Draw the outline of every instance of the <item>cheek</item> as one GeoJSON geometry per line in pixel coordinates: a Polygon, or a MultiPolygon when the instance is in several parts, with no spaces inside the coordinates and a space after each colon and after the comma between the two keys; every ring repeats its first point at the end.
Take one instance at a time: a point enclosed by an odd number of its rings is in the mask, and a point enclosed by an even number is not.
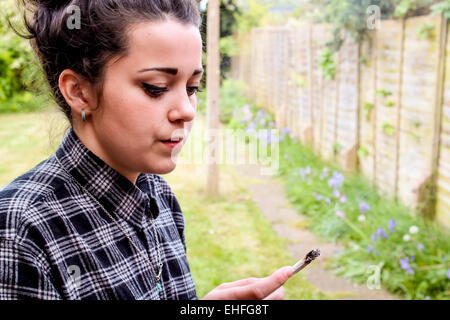
{"type": "Polygon", "coordinates": [[[163,100],[152,100],[134,88],[117,90],[111,87],[105,93],[104,105],[102,107],[102,113],[100,116],[102,120],[102,129],[104,133],[115,137],[116,141],[121,140],[124,145],[128,144],[128,147],[143,145],[147,145],[153,139],[157,139],[161,133],[161,128],[164,124],[165,114],[163,100]]]}

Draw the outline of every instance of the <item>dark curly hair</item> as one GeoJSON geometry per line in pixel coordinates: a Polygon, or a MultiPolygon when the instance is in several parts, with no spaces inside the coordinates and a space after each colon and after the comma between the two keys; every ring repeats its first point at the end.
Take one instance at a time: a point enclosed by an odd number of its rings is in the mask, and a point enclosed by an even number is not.
{"type": "Polygon", "coordinates": [[[58,84],[59,76],[63,70],[70,69],[76,72],[90,82],[101,96],[104,73],[107,62],[114,57],[122,57],[127,55],[128,48],[127,37],[131,26],[137,23],[148,21],[162,21],[172,18],[184,24],[191,24],[201,29],[201,18],[196,0],[71,0],[67,1],[55,0],[18,0],[24,9],[24,23],[27,33],[22,34],[13,28],[16,33],[29,40],[40,61],[55,100],[72,125],[71,109],[60,91],[58,84]],[[78,25],[74,24],[73,18],[78,16],[78,25]]]}

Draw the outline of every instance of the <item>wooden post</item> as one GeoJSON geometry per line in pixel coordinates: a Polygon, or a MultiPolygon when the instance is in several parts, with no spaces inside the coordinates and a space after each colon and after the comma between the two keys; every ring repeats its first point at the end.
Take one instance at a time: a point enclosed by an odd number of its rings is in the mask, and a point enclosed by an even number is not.
{"type": "Polygon", "coordinates": [[[206,84],[207,88],[207,147],[207,189],[208,196],[217,196],[219,192],[219,168],[218,164],[219,158],[219,99],[220,73],[220,61],[219,48],[220,26],[220,13],[219,0],[209,0],[207,11],[207,80],[206,84]]]}
{"type": "Polygon", "coordinates": [[[398,92],[396,104],[396,123],[395,160],[395,169],[394,194],[394,198],[398,201],[400,168],[399,164],[400,160],[400,145],[401,123],[401,107],[402,99],[403,73],[403,69],[405,38],[405,18],[402,18],[401,23],[401,35],[400,39],[401,43],[400,48],[399,72],[398,83],[398,92]]]}

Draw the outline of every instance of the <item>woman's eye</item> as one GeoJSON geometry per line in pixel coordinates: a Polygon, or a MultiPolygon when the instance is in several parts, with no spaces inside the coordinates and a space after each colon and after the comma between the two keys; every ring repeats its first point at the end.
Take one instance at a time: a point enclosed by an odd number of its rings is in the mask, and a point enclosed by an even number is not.
{"type": "Polygon", "coordinates": [[[203,92],[198,88],[200,87],[187,87],[187,91],[189,96],[190,96],[196,93],[197,92],[203,92]]]}
{"type": "Polygon", "coordinates": [[[142,83],[143,86],[145,90],[150,96],[155,97],[159,97],[165,92],[169,90],[165,87],[160,87],[152,85],[146,83],[142,83]]]}

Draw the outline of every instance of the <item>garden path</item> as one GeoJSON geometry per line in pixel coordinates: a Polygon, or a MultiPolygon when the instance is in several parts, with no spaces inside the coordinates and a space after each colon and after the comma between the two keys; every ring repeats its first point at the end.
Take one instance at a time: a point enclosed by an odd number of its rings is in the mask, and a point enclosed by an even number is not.
{"type": "Polygon", "coordinates": [[[288,251],[295,257],[302,257],[309,251],[315,248],[319,248],[321,252],[321,256],[302,271],[309,282],[316,286],[320,290],[328,294],[334,299],[347,300],[396,300],[401,298],[390,293],[382,289],[369,289],[367,285],[357,284],[343,277],[338,276],[331,270],[325,268],[326,261],[333,255],[334,251],[342,248],[342,245],[323,241],[305,228],[305,217],[297,213],[290,205],[284,194],[282,183],[275,177],[261,174],[261,167],[254,165],[234,165],[236,173],[241,176],[241,178],[245,177],[245,183],[252,199],[261,211],[269,220],[272,224],[273,228],[280,237],[287,239],[288,245],[288,251]]]}

